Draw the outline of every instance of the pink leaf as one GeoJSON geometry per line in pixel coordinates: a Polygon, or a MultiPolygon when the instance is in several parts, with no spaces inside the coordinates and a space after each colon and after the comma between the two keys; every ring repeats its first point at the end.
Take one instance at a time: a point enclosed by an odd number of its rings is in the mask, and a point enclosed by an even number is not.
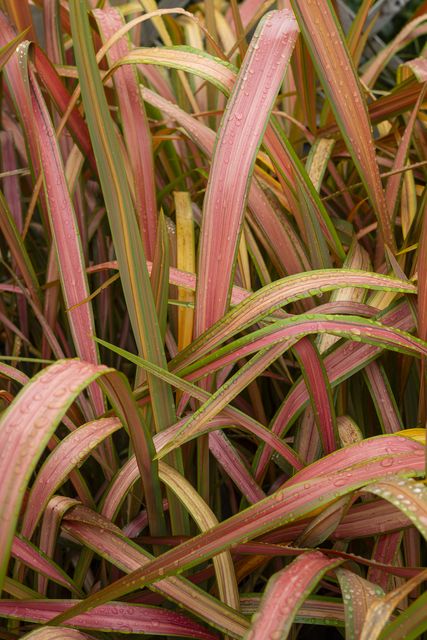
{"type": "Polygon", "coordinates": [[[270,12],[259,26],[240,70],[221,124],[205,197],[199,252],[199,279],[196,297],[195,320],[195,332],[198,336],[223,316],[228,307],[234,269],[234,264],[249,185],[257,152],[261,143],[266,124],[294,46],[298,31],[294,17],[290,11],[270,12]]]}
{"type": "MultiPolygon", "coordinates": [[[[95,512],[82,507],[77,507],[67,514],[63,523],[63,529],[84,545],[107,559],[124,572],[128,573],[148,563],[153,557],[146,550],[124,537],[120,529],[95,512]]],[[[246,619],[238,612],[222,603],[195,585],[191,584],[188,579],[180,576],[175,576],[168,578],[162,579],[153,584],[153,590],[164,596],[224,632],[239,638],[243,636],[248,626],[246,619]]]]}
{"type": "Polygon", "coordinates": [[[66,574],[49,558],[27,540],[19,536],[14,536],[11,552],[12,556],[38,573],[63,586],[75,593],[79,593],[76,587],[66,574]]]}
{"type": "MultiPolygon", "coordinates": [[[[331,353],[325,357],[323,361],[329,381],[333,386],[362,368],[381,353],[381,348],[367,344],[358,344],[354,342],[348,342],[339,346],[331,353]]],[[[309,397],[308,391],[303,380],[299,380],[293,387],[272,421],[271,430],[281,437],[292,424],[301,409],[307,401],[309,397]]],[[[399,329],[409,331],[414,327],[413,319],[406,305],[400,305],[395,308],[381,315],[380,319],[383,323],[399,329]]],[[[257,479],[263,474],[270,455],[267,449],[262,452],[259,461],[256,475],[257,479]]]]}
{"type": "Polygon", "coordinates": [[[287,567],[271,578],[263,595],[259,610],[247,635],[247,640],[262,640],[266,638],[287,637],[291,626],[297,613],[304,601],[326,572],[341,564],[343,560],[331,560],[318,551],[313,551],[299,556],[287,567]]]}
{"type": "Polygon", "coordinates": [[[89,423],[80,427],[63,439],[49,456],[38,473],[28,499],[21,531],[25,537],[31,538],[39,520],[50,498],[67,478],[71,471],[85,459],[102,441],[121,427],[120,421],[116,418],[105,418],[89,423]]]}
{"type": "Polygon", "coordinates": [[[226,473],[233,481],[250,503],[255,503],[264,498],[265,494],[256,482],[244,464],[241,457],[238,452],[222,431],[217,431],[209,434],[209,449],[226,473]]]}
{"type": "Polygon", "coordinates": [[[202,356],[239,331],[246,328],[280,308],[292,302],[328,291],[350,286],[416,294],[416,287],[408,282],[382,275],[368,272],[348,269],[327,269],[298,274],[279,280],[256,291],[234,308],[228,312],[227,316],[219,321],[196,340],[174,360],[182,366],[202,356]]]}
{"type": "Polygon", "coordinates": [[[106,367],[93,365],[76,360],[60,361],[45,369],[36,376],[19,392],[14,401],[2,415],[0,422],[0,476],[2,480],[0,490],[0,589],[4,579],[14,532],[25,490],[34,469],[45,447],[68,408],[83,388],[103,373],[110,371],[106,367]]]}
{"type": "MultiPolygon", "coordinates": [[[[252,539],[277,527],[308,515],[321,505],[361,488],[367,487],[376,480],[381,480],[390,470],[389,460],[391,456],[375,457],[375,458],[363,464],[346,468],[345,474],[342,470],[332,471],[324,476],[283,488],[260,502],[221,523],[209,531],[187,541],[152,561],[147,565],[122,578],[89,597],[83,602],[55,619],[57,624],[86,610],[98,606],[152,582],[166,575],[170,575],[196,565],[237,543],[252,539]]],[[[405,476],[420,475],[424,474],[424,447],[420,445],[418,450],[404,453],[393,459],[393,473],[405,476]]]]}
{"type": "MultiPolygon", "coordinates": [[[[145,254],[149,259],[153,258],[156,243],[157,213],[152,146],[152,140],[143,102],[140,96],[138,79],[136,71],[128,66],[117,69],[113,77],[123,125],[123,132],[133,172],[135,191],[135,207],[139,222],[145,254]]],[[[117,8],[110,7],[102,9],[96,9],[93,14],[98,24],[101,35],[107,41],[124,25],[124,19],[117,8]]],[[[124,36],[110,48],[107,54],[111,65],[129,52],[129,45],[124,36]]]]}
{"type": "MultiPolygon", "coordinates": [[[[74,618],[72,625],[78,627],[100,631],[115,631],[123,633],[138,633],[165,636],[176,635],[204,640],[215,640],[216,636],[196,622],[191,620],[182,614],[155,607],[128,604],[121,602],[116,602],[102,607],[74,618]]],[[[76,601],[64,600],[38,600],[32,601],[2,600],[0,604],[0,616],[20,620],[26,620],[42,624],[48,622],[58,614],[67,611],[75,605],[76,601]]]]}
{"type": "MultiPolygon", "coordinates": [[[[264,192],[255,175],[251,182],[248,195],[248,206],[265,237],[267,245],[272,251],[280,273],[289,275],[308,270],[310,266],[301,243],[293,228],[283,216],[278,216],[264,192]]],[[[144,98],[148,103],[158,108],[183,127],[191,138],[208,157],[212,157],[215,145],[215,132],[179,107],[144,87],[141,90],[144,98]]]]}

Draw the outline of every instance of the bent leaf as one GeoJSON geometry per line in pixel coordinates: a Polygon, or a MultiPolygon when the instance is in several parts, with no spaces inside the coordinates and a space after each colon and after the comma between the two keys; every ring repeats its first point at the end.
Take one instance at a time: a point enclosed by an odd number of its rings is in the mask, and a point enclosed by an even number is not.
{"type": "Polygon", "coordinates": [[[93,365],[76,360],[59,361],[36,376],[22,389],[13,402],[3,414],[0,421],[0,449],[2,453],[0,460],[0,474],[3,479],[1,487],[0,499],[0,589],[4,578],[14,533],[25,489],[33,471],[46,445],[66,411],[80,391],[102,374],[110,370],[106,367],[93,365]]]}
{"type": "MultiPolygon", "coordinates": [[[[108,632],[136,633],[162,636],[175,635],[203,640],[215,640],[216,636],[196,622],[191,620],[182,614],[154,607],[121,603],[112,603],[93,612],[86,613],[73,620],[72,626],[108,632]]],[[[75,601],[60,600],[8,601],[2,600],[0,604],[0,617],[42,623],[50,622],[52,618],[60,612],[68,611],[73,605],[75,601]]]]}
{"type": "Polygon", "coordinates": [[[320,552],[314,551],[299,556],[287,567],[270,579],[262,597],[259,610],[247,635],[247,640],[262,640],[267,637],[271,638],[280,637],[286,638],[290,631],[291,626],[300,608],[307,597],[316,586],[325,573],[341,564],[343,560],[330,560],[320,552]]]}
{"type": "MultiPolygon", "coordinates": [[[[55,624],[63,623],[67,619],[132,591],[156,580],[161,576],[170,575],[197,565],[223,550],[244,540],[250,540],[279,526],[292,522],[309,514],[321,503],[324,505],[336,498],[368,486],[384,476],[388,465],[383,466],[383,459],[378,457],[368,463],[347,468],[345,473],[334,471],[325,476],[284,488],[220,524],[208,532],[181,544],[147,565],[96,593],[55,618],[55,624]]],[[[424,451],[421,447],[417,452],[403,454],[395,461],[394,472],[404,477],[424,474],[424,451]]]]}

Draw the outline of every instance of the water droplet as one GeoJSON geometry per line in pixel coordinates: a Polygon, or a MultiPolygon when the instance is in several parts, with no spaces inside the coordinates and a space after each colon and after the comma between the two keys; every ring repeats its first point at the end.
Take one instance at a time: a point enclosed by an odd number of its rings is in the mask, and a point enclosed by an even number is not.
{"type": "Polygon", "coordinates": [[[336,478],[333,483],[335,487],[343,487],[345,484],[346,486],[346,479],[344,478],[336,478]]]}
{"type": "Polygon", "coordinates": [[[54,400],[50,401],[47,405],[47,408],[51,410],[57,410],[61,409],[65,407],[64,400],[63,396],[61,399],[54,400]]]}
{"type": "Polygon", "coordinates": [[[33,426],[36,430],[43,429],[48,425],[48,421],[45,416],[40,416],[33,421],[33,426]]]}
{"type": "Polygon", "coordinates": [[[65,396],[67,393],[67,388],[63,387],[59,387],[53,391],[52,396],[56,398],[59,398],[65,396]]]}

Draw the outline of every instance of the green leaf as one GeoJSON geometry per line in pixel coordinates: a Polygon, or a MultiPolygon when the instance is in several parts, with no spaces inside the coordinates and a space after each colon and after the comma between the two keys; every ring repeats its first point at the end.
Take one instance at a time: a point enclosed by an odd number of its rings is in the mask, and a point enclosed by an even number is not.
{"type": "MultiPolygon", "coordinates": [[[[70,13],[73,41],[84,107],[96,159],[115,249],[126,303],[138,350],[146,359],[164,367],[166,362],[157,316],[140,233],[138,226],[117,138],[109,111],[93,48],[85,0],[79,0],[70,4],[70,13]]],[[[149,376],[148,380],[151,392],[153,414],[156,430],[160,431],[175,422],[175,411],[173,398],[170,387],[161,380],[149,376]]],[[[175,524],[180,532],[185,532],[187,528],[186,519],[179,507],[175,515],[178,520],[175,524]]],[[[174,460],[177,470],[183,470],[181,454],[176,453],[174,460]]]]}

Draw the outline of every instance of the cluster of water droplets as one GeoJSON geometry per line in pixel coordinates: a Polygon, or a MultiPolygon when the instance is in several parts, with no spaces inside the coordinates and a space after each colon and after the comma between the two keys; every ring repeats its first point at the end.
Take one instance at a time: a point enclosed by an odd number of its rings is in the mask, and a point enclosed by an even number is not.
{"type": "Polygon", "coordinates": [[[18,60],[18,64],[21,70],[24,82],[28,83],[27,66],[27,43],[24,42],[19,44],[16,49],[17,58],[18,60]]]}
{"type": "Polygon", "coordinates": [[[425,537],[427,534],[427,488],[421,483],[411,479],[398,479],[398,480],[376,484],[369,488],[371,492],[390,502],[412,520],[418,527],[425,537]]]}

